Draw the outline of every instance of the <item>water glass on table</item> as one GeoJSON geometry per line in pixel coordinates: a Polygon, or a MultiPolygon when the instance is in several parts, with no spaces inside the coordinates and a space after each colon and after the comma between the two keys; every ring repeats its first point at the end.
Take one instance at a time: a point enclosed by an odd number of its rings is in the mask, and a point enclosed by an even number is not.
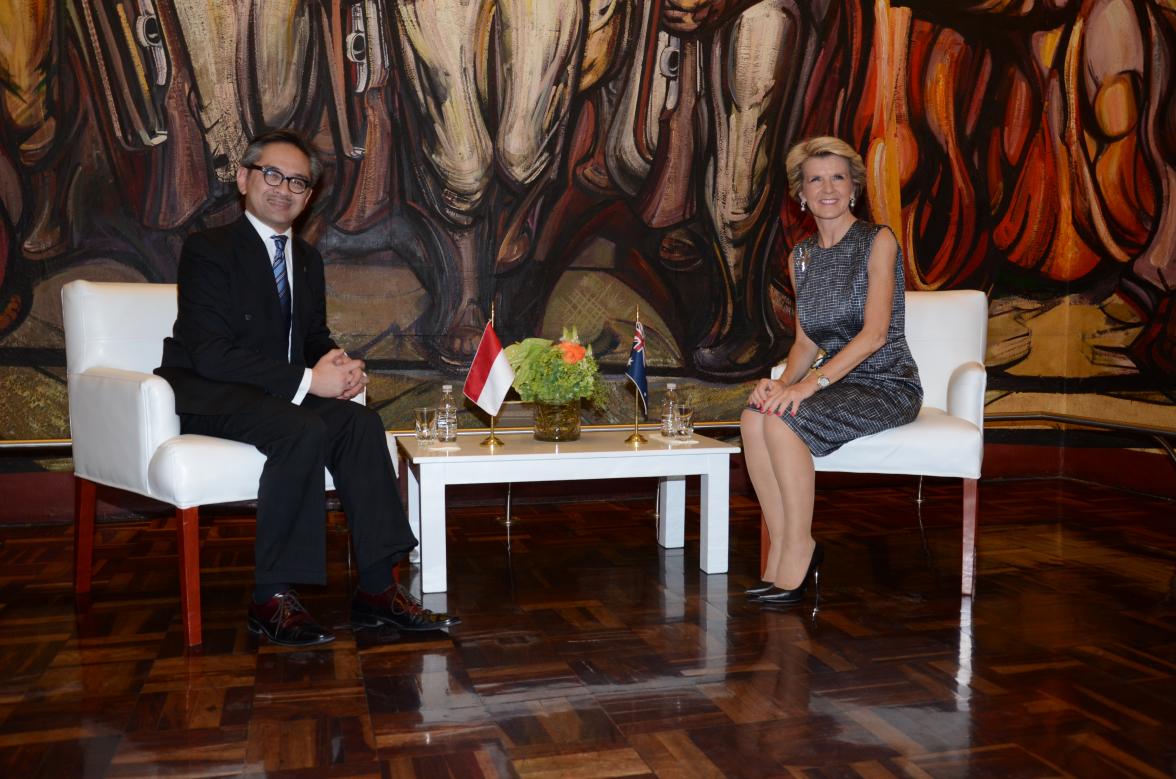
{"type": "Polygon", "coordinates": [[[675,409],[675,438],[678,440],[690,440],[693,436],[694,419],[693,418],[695,411],[692,405],[685,403],[679,403],[675,409]]]}
{"type": "Polygon", "coordinates": [[[431,446],[437,439],[437,409],[432,407],[419,407],[414,409],[415,419],[415,431],[418,444],[424,446],[431,446]]]}

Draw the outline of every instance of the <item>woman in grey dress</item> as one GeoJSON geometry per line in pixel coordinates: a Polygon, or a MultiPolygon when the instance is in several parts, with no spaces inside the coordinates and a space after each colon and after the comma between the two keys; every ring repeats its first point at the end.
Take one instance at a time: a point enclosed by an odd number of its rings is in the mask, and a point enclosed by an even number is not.
{"type": "Polygon", "coordinates": [[[857,219],[852,212],[857,196],[865,186],[865,169],[860,156],[846,142],[828,136],[804,140],[790,150],[786,162],[790,192],[814,217],[818,232],[800,243],[789,257],[789,271],[796,294],[796,336],[783,375],[777,380],[763,379],[752,392],[741,420],[745,459],[772,543],[760,585],[748,589],[747,594],[763,603],[788,604],[802,601],[810,580],[817,581],[824,551],[811,535],[815,479],[813,457],[828,454],[850,440],[914,421],[922,404],[922,391],[916,367],[904,337],[904,282],[902,254],[890,229],[857,219]],[[816,368],[811,368],[821,349],[829,356],[816,368]]]}

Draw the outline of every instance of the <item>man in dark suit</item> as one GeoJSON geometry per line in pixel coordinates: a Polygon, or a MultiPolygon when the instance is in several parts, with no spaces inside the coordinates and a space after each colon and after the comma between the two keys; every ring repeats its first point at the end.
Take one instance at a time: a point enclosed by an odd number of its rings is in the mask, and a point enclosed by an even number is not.
{"type": "Polygon", "coordinates": [[[293,235],[292,225],[305,208],[322,167],[316,153],[299,135],[275,130],[251,142],[238,167],[237,180],[246,212],[232,224],[191,235],[183,246],[178,273],[178,313],[172,337],[165,339],[162,364],[156,371],[173,385],[182,431],[252,443],[266,456],[258,493],[254,597],[248,611],[248,628],[278,644],[300,646],[330,642],[335,635],[314,621],[291,589],[294,583],[325,584],[324,466],[331,471],[347,518],[359,571],[359,586],[351,605],[352,622],[361,627],[391,626],[403,630],[428,630],[456,624],[458,619],[426,610],[393,580],[393,567],[417,544],[396,492],[396,478],[379,415],[351,400],[367,383],[363,362],[349,356],[333,342],[326,322],[323,259],[313,247],[293,235]]]}

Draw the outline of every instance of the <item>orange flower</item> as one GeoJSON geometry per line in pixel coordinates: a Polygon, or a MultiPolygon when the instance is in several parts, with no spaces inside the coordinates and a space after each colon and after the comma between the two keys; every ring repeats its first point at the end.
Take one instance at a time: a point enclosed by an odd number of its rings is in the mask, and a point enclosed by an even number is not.
{"type": "Polygon", "coordinates": [[[566,341],[559,341],[558,346],[562,352],[562,358],[565,363],[570,364],[578,363],[585,355],[586,351],[585,347],[577,343],[566,341]]]}

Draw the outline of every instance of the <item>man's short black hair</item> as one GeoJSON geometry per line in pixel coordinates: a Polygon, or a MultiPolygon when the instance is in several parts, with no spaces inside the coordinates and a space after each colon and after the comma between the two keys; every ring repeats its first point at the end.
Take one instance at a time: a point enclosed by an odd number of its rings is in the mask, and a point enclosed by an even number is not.
{"type": "Polygon", "coordinates": [[[284,129],[266,131],[255,137],[248,145],[239,163],[246,166],[257,164],[265,146],[275,143],[284,143],[296,147],[308,157],[310,165],[311,187],[316,183],[322,172],[322,163],[317,151],[304,137],[295,131],[284,129]]]}

